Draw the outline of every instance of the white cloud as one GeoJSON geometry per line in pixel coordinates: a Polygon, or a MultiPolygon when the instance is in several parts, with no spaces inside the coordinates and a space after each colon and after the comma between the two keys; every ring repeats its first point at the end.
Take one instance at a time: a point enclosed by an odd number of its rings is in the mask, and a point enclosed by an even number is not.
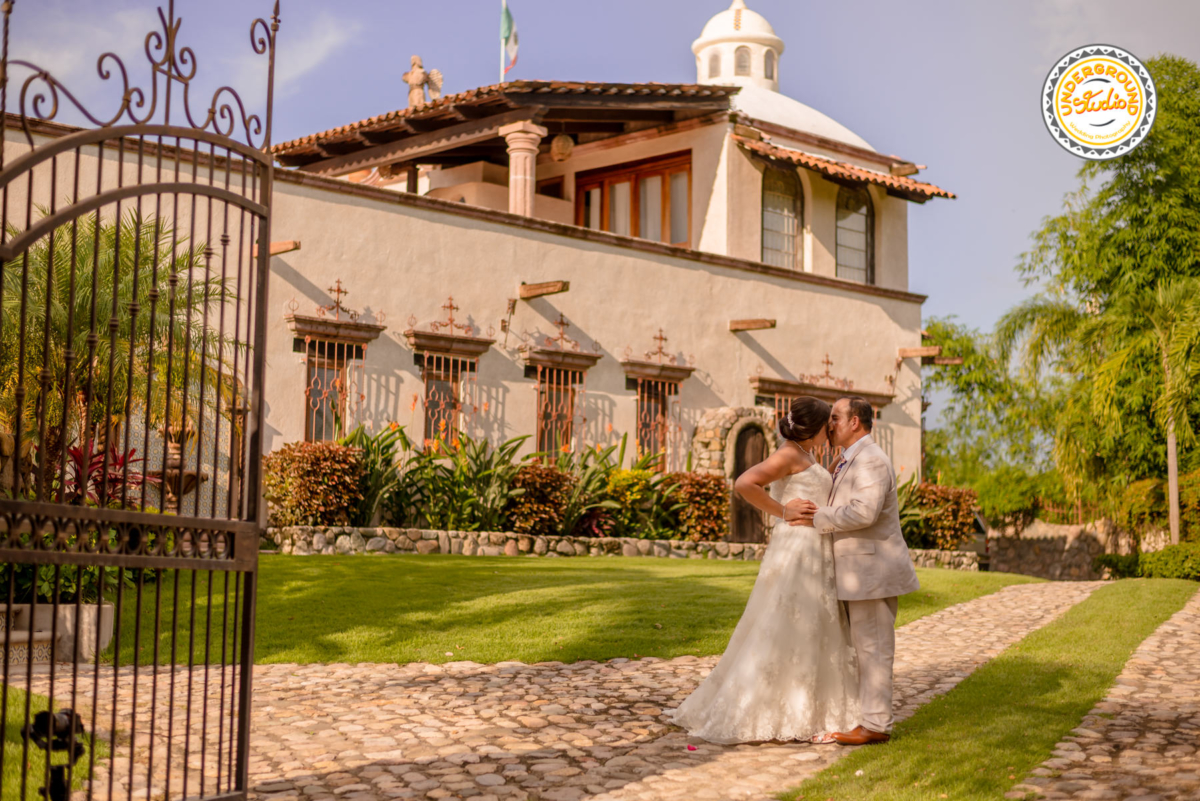
{"type": "MultiPolygon", "coordinates": [[[[125,63],[130,86],[143,86],[148,80],[144,49],[146,31],[160,27],[156,11],[149,7],[100,11],[93,7],[67,9],[48,4],[33,7],[32,11],[17,6],[11,19],[10,60],[28,61],[47,71],[81,101],[94,116],[107,119],[119,108],[123,86],[120,73],[110,59],[104,63],[111,73],[109,80],[102,80],[97,71],[97,60],[103,52],[112,51],[125,63]]],[[[19,111],[19,85],[31,74],[26,70],[14,69],[14,84],[9,93],[9,111],[19,111]]],[[[58,120],[66,122],[82,121],[61,104],[58,120]]]]}
{"type": "MultiPolygon", "coordinates": [[[[302,22],[302,29],[292,23],[286,31],[281,29],[277,42],[275,89],[277,98],[294,94],[302,88],[302,79],[318,68],[340,49],[350,42],[364,29],[359,21],[323,12],[302,22]]],[[[229,60],[236,83],[246,95],[253,97],[265,91],[265,66],[261,56],[243,53],[229,60]]]]}

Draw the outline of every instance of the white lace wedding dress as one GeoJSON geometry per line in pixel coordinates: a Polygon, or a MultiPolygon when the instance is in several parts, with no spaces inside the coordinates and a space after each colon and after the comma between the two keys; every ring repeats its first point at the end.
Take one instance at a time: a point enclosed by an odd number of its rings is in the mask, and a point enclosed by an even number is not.
{"type": "MultiPolygon", "coordinates": [[[[856,663],[845,612],[837,600],[831,537],[807,527],[795,527],[781,520],[776,523],[747,606],[720,661],[698,688],[672,713],[672,720],[692,735],[714,743],[805,740],[819,733],[848,730],[859,724],[859,692],[856,663]]],[[[771,484],[771,495],[782,504],[799,497],[826,504],[833,480],[820,464],[771,484]]]]}

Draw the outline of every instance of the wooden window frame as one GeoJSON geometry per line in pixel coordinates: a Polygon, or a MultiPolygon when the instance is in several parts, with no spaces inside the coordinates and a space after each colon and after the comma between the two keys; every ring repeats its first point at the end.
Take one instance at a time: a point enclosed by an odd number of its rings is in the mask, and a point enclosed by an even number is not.
{"type": "MultiPolygon", "coordinates": [[[[841,227],[838,223],[837,214],[840,207],[840,201],[843,192],[859,194],[866,199],[866,272],[864,284],[873,286],[876,282],[875,249],[875,221],[874,200],[868,187],[864,185],[840,184],[835,202],[835,245],[834,249],[835,263],[835,275],[839,278],[844,278],[840,273],[841,265],[838,254],[840,247],[838,241],[841,227]]],[[[843,280],[857,280],[847,278],[843,280]]]]}
{"type": "Polygon", "coordinates": [[[576,225],[586,228],[585,201],[588,192],[592,189],[600,188],[601,231],[611,231],[610,208],[610,186],[628,181],[631,187],[630,210],[630,235],[636,238],[642,238],[640,234],[640,182],[646,178],[662,176],[662,212],[661,229],[667,237],[670,233],[670,177],[681,172],[687,174],[687,241],[672,241],[667,244],[691,248],[693,194],[691,160],[691,150],[665,155],[577,173],[575,180],[576,225]]]}

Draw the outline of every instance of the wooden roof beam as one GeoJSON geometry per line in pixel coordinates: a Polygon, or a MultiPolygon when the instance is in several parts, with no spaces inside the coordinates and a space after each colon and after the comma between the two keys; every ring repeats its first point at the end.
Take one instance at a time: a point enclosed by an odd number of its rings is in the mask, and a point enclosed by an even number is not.
{"type": "Polygon", "coordinates": [[[522,282],[518,290],[519,298],[523,300],[529,300],[535,298],[569,291],[570,285],[569,281],[551,281],[533,284],[529,284],[522,282]]]}
{"type": "Polygon", "coordinates": [[[757,318],[755,319],[737,319],[729,321],[729,331],[734,332],[771,329],[776,327],[776,319],[757,318]]]}
{"type": "Polygon", "coordinates": [[[344,155],[329,158],[303,166],[303,170],[329,176],[335,176],[399,161],[418,161],[423,157],[496,138],[500,127],[512,123],[526,121],[538,121],[543,110],[540,106],[514,110],[478,121],[464,122],[433,131],[413,135],[388,144],[380,145],[344,155]]]}
{"type": "Polygon", "coordinates": [[[558,120],[576,122],[611,122],[615,117],[627,122],[652,122],[665,123],[674,121],[674,112],[669,110],[647,109],[623,109],[616,112],[608,109],[594,108],[580,108],[574,107],[560,108],[551,106],[544,117],[544,121],[558,120]]]}

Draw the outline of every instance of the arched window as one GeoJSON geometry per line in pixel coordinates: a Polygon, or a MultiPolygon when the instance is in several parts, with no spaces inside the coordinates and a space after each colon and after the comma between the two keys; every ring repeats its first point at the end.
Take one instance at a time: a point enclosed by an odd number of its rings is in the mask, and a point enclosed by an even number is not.
{"type": "Polygon", "coordinates": [[[789,269],[800,269],[802,265],[803,194],[797,171],[768,167],[763,175],[762,209],[762,263],[789,269]]]}
{"type": "Polygon", "coordinates": [[[713,52],[709,58],[708,69],[708,76],[710,79],[719,77],[721,65],[720,54],[717,52],[713,52]]]}
{"type": "Polygon", "coordinates": [[[873,232],[874,228],[873,209],[869,193],[865,188],[851,188],[843,186],[839,189],[836,208],[836,273],[837,277],[869,284],[874,284],[874,251],[873,232]]]}
{"type": "Polygon", "coordinates": [[[768,80],[775,80],[776,66],[776,58],[775,53],[772,49],[767,49],[764,59],[764,77],[768,80]]]}
{"type": "Polygon", "coordinates": [[[751,72],[751,56],[749,47],[742,46],[735,49],[735,76],[750,76],[751,72]]]}

